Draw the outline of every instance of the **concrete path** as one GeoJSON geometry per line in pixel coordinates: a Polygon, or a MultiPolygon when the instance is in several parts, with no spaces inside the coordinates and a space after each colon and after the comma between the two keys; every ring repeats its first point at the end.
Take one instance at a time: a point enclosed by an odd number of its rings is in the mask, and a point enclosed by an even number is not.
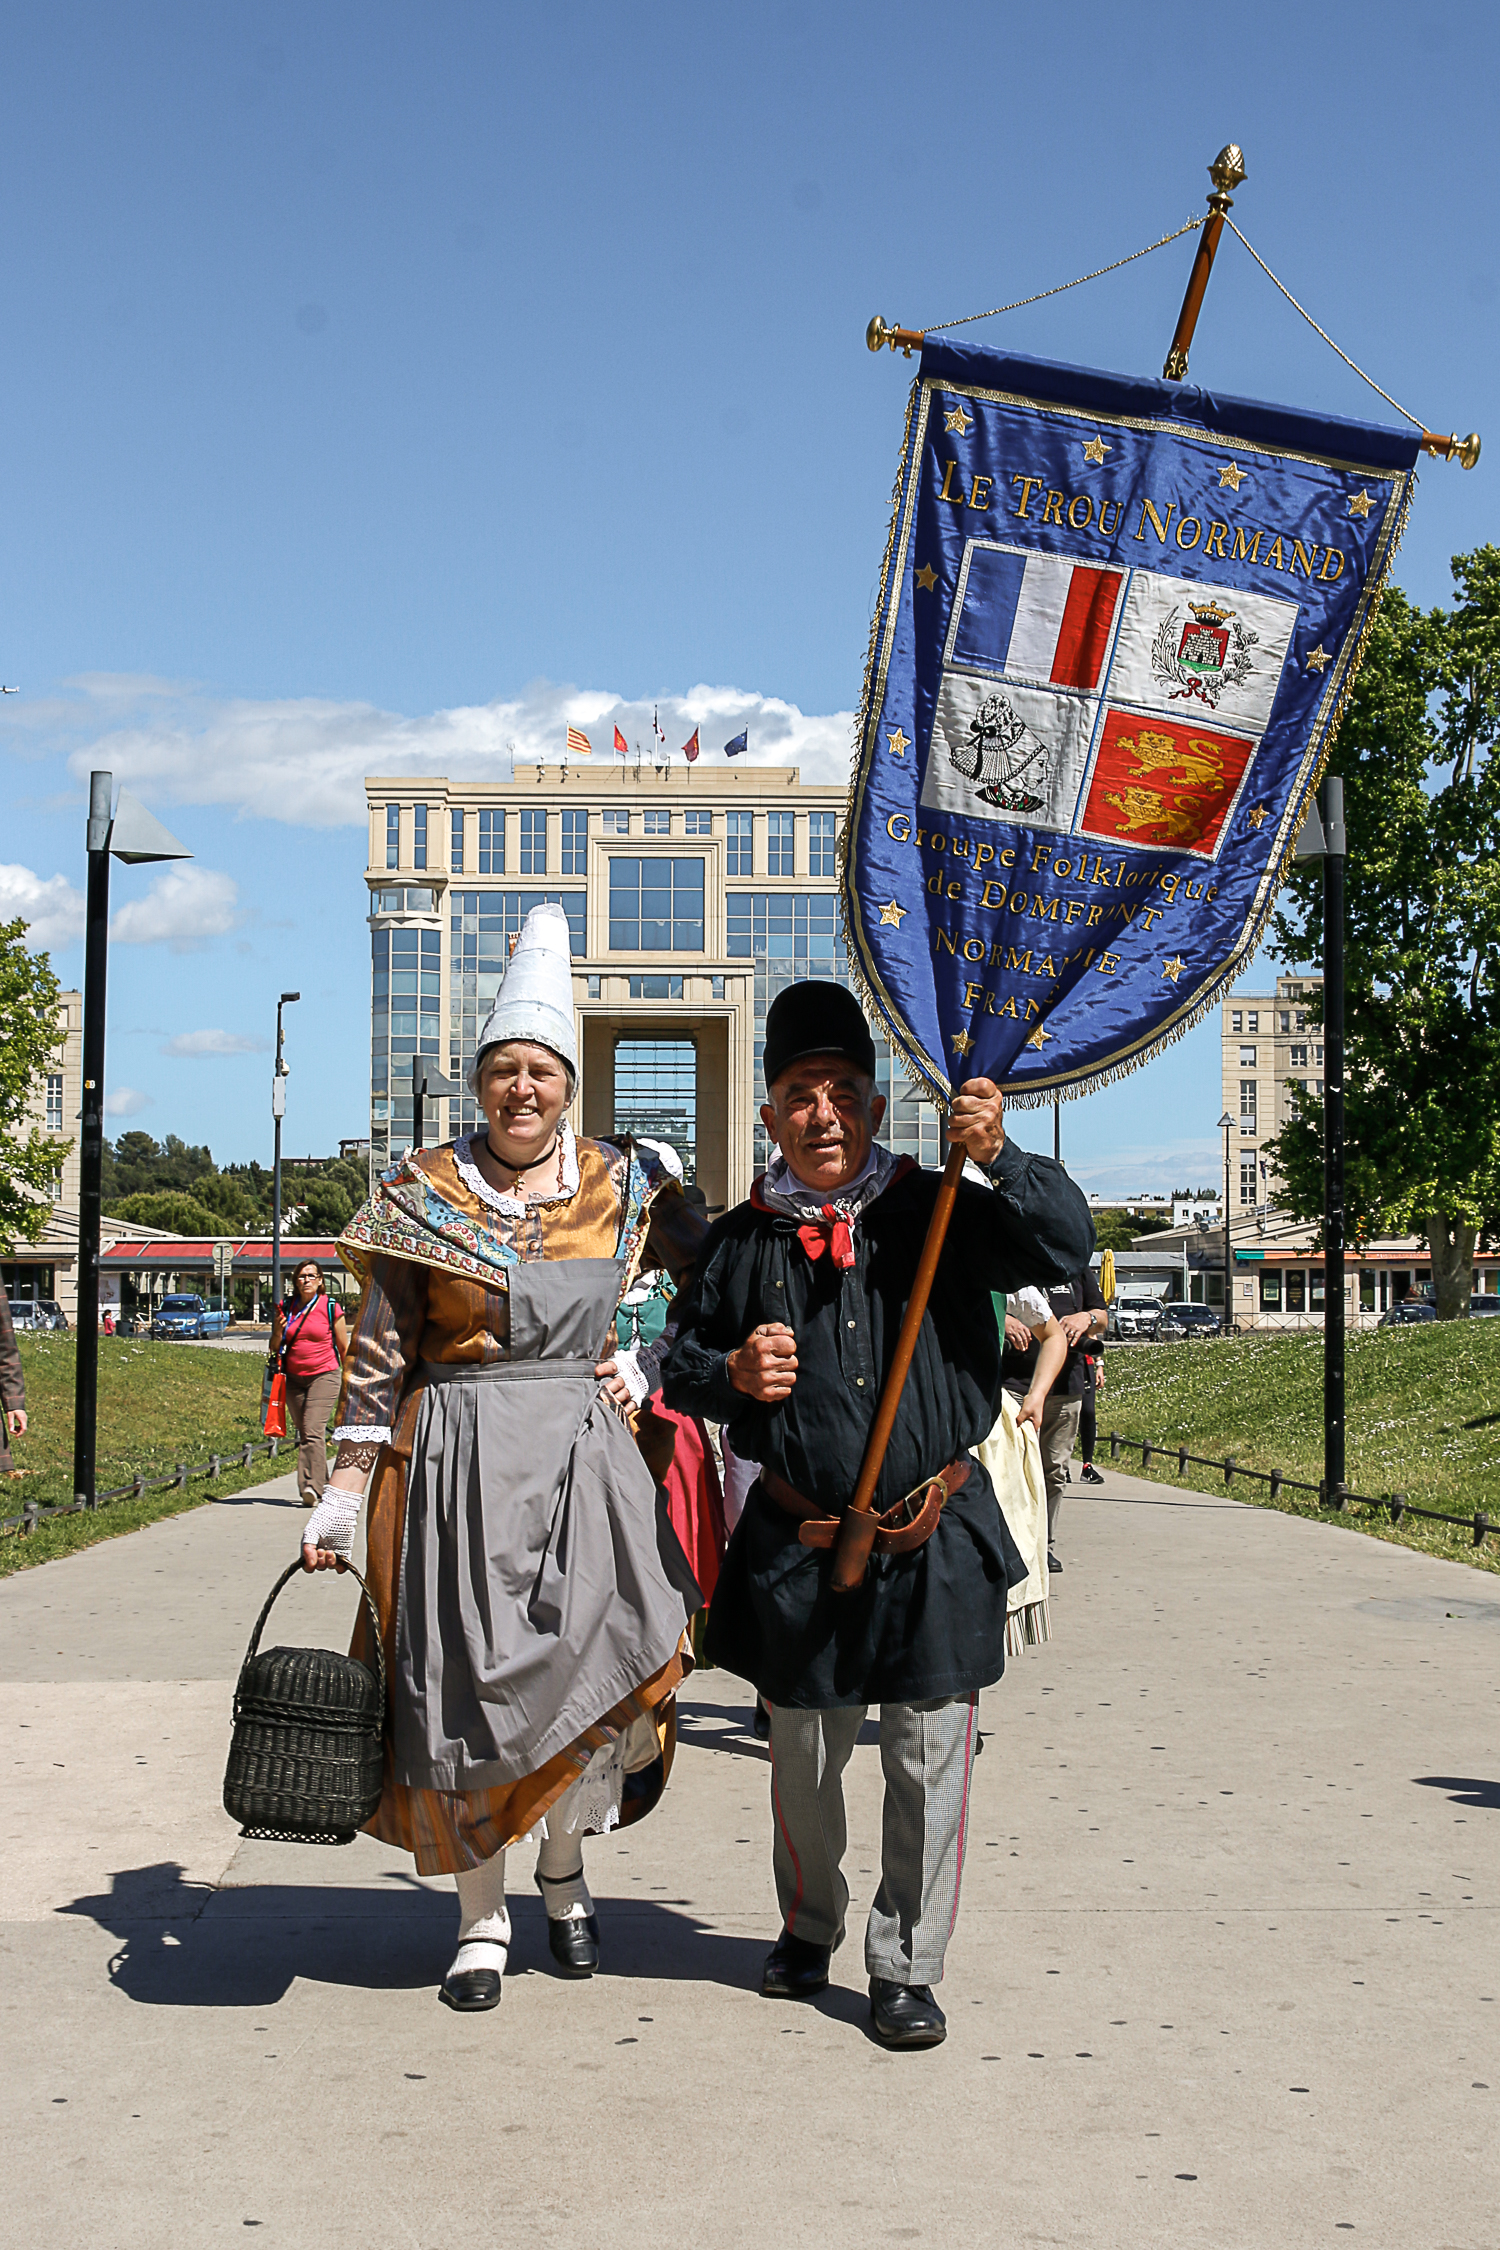
{"type": "MultiPolygon", "coordinates": [[[[1500,1606],[1489,1579],[1340,1530],[1110,1475],[1102,1491],[1068,1500],[1053,1644],[1018,1661],[985,1700],[963,1905],[942,1991],[951,2037],[935,2054],[889,2057],[868,2036],[860,1943],[852,1934],[825,2000],[803,2008],[760,2001],[754,1983],[777,1922],[769,1876],[767,1769],[739,1682],[699,1672],[683,1696],[683,1747],[670,1792],[649,1822],[589,1846],[606,1972],[582,1986],[552,1976],[526,1849],[512,1855],[516,1947],[500,2011],[464,2019],[435,2003],[457,1918],[452,1890],[366,1838],[344,1851],[242,1844],[218,1804],[233,1678],[253,1619],[303,1520],[286,1479],[0,1584],[0,1832],[4,1837],[0,2242],[64,2250],[155,2250],[256,2240],[310,2250],[372,2241],[425,2249],[490,2235],[581,2250],[1020,2243],[1122,2250],[1331,2245],[1335,2232],[1404,2250],[1491,2250],[1500,2240],[1500,1606]]],[[[859,1911],[877,1880],[878,1757],[871,1725],[851,1768],[851,1881],[859,1911]]],[[[287,1589],[272,1638],[341,1642],[354,1590],[327,1577],[287,1589]]]]}

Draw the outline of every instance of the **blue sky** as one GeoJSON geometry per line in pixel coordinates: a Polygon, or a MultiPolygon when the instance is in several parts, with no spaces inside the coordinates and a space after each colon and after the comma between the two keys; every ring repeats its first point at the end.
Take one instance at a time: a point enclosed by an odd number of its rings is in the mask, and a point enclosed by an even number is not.
{"type": "MultiPolygon", "coordinates": [[[[5,782],[0,911],[30,913],[73,982],[87,769],[101,763],[137,789],[197,855],[180,876],[116,869],[116,897],[134,906],[112,952],[108,1084],[148,1130],[209,1141],[222,1161],[269,1152],[268,1055],[277,991],[294,987],[288,1145],[320,1152],[367,1126],[362,772],[493,768],[499,745],[554,730],[571,697],[754,720],[753,737],[820,780],[838,776],[858,688],[910,368],[862,346],[871,313],[920,327],[1042,288],[1135,248],[1202,208],[1207,160],[1233,136],[1250,168],[1235,211],[1250,238],[1344,346],[1430,426],[1500,434],[1493,411],[1500,284],[1488,173],[1500,20],[1492,6],[1268,5],[1236,18],[958,4],[920,14],[886,5],[520,10],[505,5],[67,6],[11,11],[0,176],[6,215],[5,536],[0,551],[0,736],[5,782]]],[[[1211,1023],[1120,1086],[1064,1109],[1064,1150],[1087,1184],[1113,1190],[1213,1175],[1220,1095],[1211,1023]]],[[[1389,411],[1312,335],[1231,239],[1222,251],[1191,364],[1204,384],[1382,420],[1389,411]]],[[[1189,238],[1117,276],[966,335],[1125,370],[1159,370],[1192,251],[1189,238]]],[[[1495,535],[1490,461],[1473,474],[1428,464],[1396,575],[1424,603],[1446,595],[1449,554],[1495,535]]]]}

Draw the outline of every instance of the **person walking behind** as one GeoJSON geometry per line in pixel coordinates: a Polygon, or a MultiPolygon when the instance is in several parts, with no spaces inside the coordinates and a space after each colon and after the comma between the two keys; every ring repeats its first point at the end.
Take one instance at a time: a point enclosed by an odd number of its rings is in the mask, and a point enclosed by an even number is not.
{"type": "Polygon", "coordinates": [[[27,1428],[24,1377],[8,1300],[0,1292],[0,1475],[17,1474],[9,1449],[8,1437],[24,1435],[27,1428]]]}
{"type": "Polygon", "coordinates": [[[1085,1363],[1087,1387],[1081,1401],[1079,1433],[1079,1447],[1082,1458],[1080,1482],[1101,1485],[1105,1480],[1093,1463],[1097,1440],[1097,1400],[1105,1388],[1102,1338],[1092,1334],[1085,1345],[1085,1363]]]}
{"type": "Polygon", "coordinates": [[[306,1507],[316,1506],[328,1481],[326,1434],[338,1397],[341,1364],[349,1341],[343,1310],[324,1289],[320,1263],[307,1258],[294,1269],[292,1297],[274,1312],[270,1353],[273,1365],[279,1363],[285,1376],[287,1407],[298,1435],[297,1476],[299,1496],[306,1507]]]}
{"type": "MultiPolygon", "coordinates": [[[[1062,1373],[1046,1398],[1038,1434],[1047,1492],[1049,1573],[1061,1573],[1057,1537],[1063,1487],[1070,1481],[1068,1467],[1077,1438],[1087,1381],[1084,1346],[1087,1338],[1102,1334],[1107,1322],[1107,1309],[1091,1270],[1085,1267],[1070,1283],[1047,1288],[1046,1296],[1070,1347],[1062,1373]]],[[[1005,1325],[1002,1384],[1015,1398],[1024,1398],[1034,1381],[1039,1350],[1031,1329],[1008,1314],[1005,1325]]]]}

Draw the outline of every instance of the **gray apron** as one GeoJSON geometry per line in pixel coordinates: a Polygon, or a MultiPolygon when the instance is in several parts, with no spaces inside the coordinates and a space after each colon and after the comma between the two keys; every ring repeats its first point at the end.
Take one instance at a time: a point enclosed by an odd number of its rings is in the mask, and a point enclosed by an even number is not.
{"type": "Polygon", "coordinates": [[[426,1364],[408,1475],[394,1658],[394,1779],[409,1786],[459,1792],[505,1787],[538,1770],[669,1660],[702,1597],[630,1431],[606,1401],[594,1372],[609,1335],[623,1275],[616,1259],[530,1261],[512,1269],[509,1286],[511,1358],[487,1364],[426,1364]]]}

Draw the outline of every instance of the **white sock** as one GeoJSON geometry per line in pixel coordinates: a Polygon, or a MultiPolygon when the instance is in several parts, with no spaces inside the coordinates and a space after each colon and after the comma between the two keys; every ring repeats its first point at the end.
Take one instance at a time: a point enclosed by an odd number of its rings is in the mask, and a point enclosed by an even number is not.
{"type": "Polygon", "coordinates": [[[477,1868],[459,1871],[455,1878],[460,1907],[459,1945],[448,1975],[489,1968],[504,1975],[512,1928],[505,1900],[505,1853],[503,1849],[477,1868]]]}
{"type": "Polygon", "coordinates": [[[577,1834],[546,1838],[540,1845],[536,1872],[544,1886],[543,1898],[548,1920],[586,1918],[594,1913],[594,1905],[582,1868],[582,1838],[577,1834]]]}

